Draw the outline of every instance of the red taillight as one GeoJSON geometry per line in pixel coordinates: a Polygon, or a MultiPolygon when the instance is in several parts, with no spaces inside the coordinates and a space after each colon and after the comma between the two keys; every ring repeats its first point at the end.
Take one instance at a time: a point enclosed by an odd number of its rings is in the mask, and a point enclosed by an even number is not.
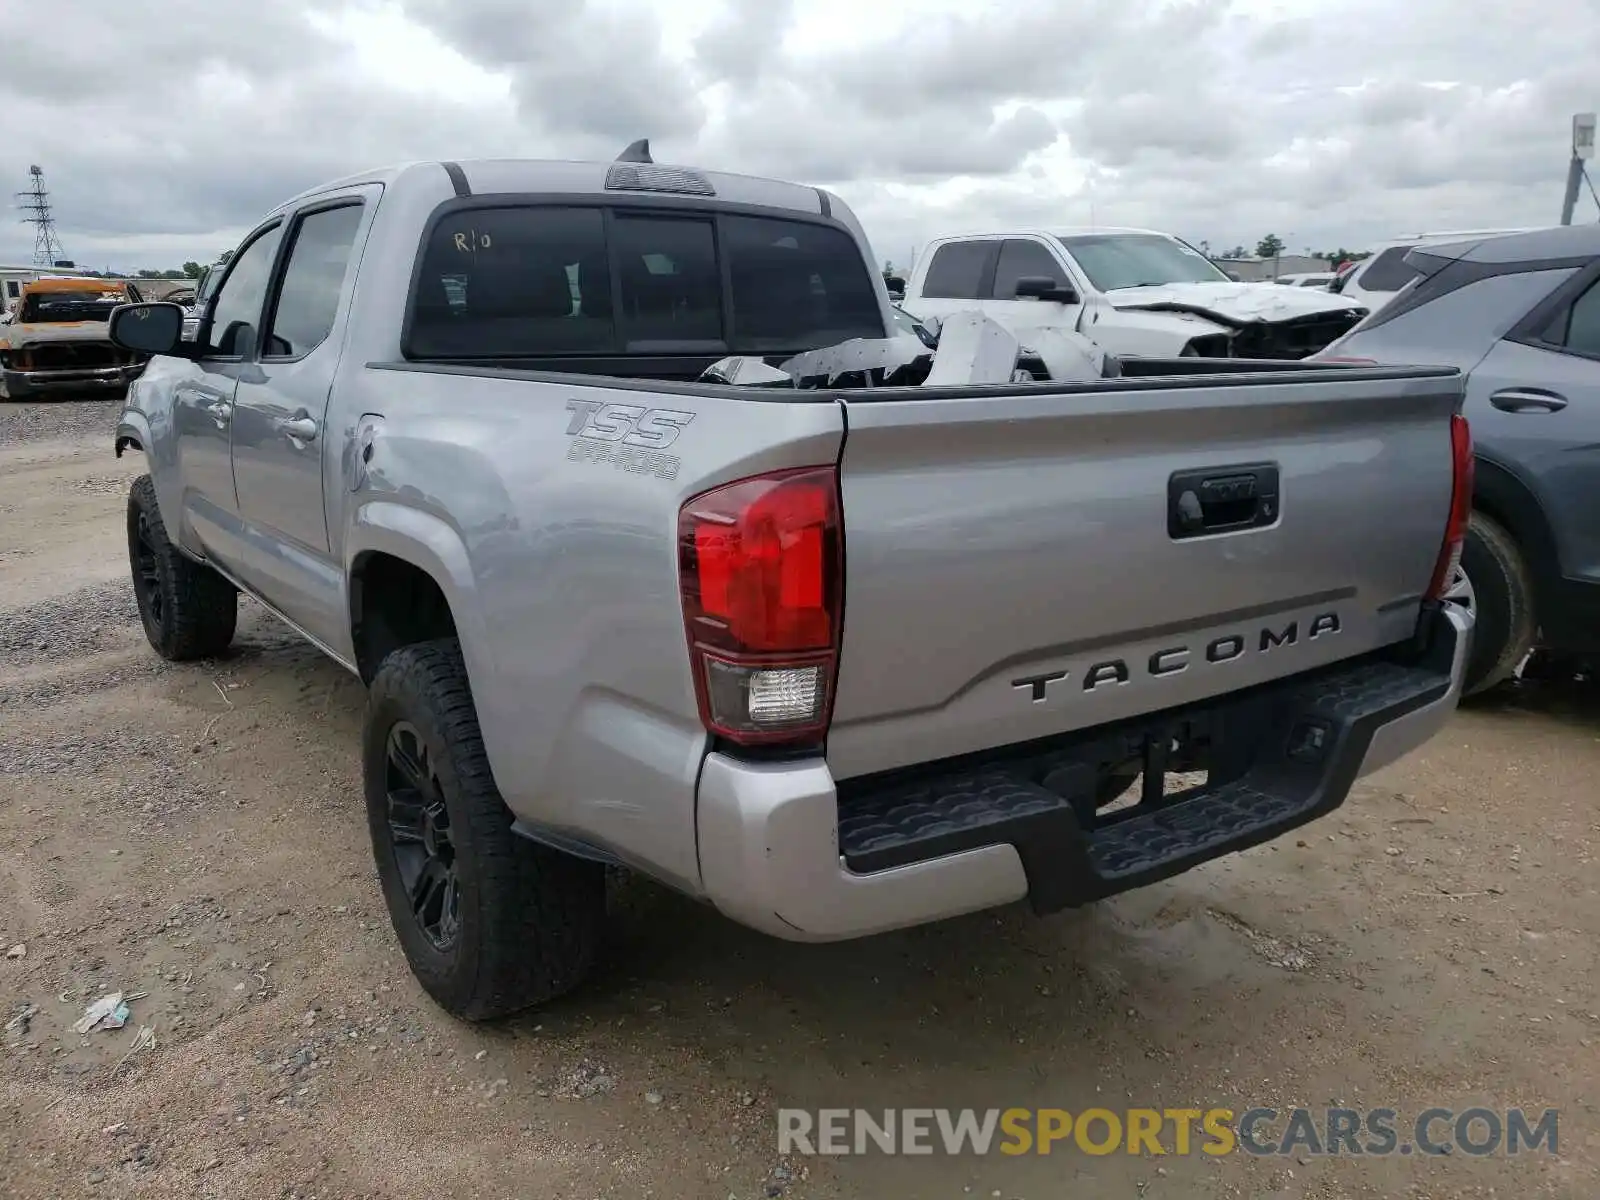
{"type": "Polygon", "coordinates": [[[830,466],[780,472],[737,481],[696,496],[684,504],[679,515],[680,587],[692,666],[702,719],[708,730],[739,744],[819,745],[831,714],[842,603],[842,539],[837,471],[830,466]]]}
{"type": "Polygon", "coordinates": [[[1466,418],[1460,414],[1453,414],[1451,421],[1453,476],[1452,497],[1444,539],[1426,597],[1431,600],[1439,600],[1449,588],[1460,559],[1471,515],[1474,480],[1474,455],[1470,428],[1466,418]]]}

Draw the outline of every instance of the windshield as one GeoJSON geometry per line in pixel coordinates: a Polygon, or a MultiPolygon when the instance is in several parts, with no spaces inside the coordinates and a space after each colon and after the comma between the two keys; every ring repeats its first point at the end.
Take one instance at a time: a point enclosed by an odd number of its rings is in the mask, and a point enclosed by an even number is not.
{"type": "Polygon", "coordinates": [[[1203,282],[1230,282],[1227,276],[1198,251],[1171,238],[1153,234],[1087,234],[1061,236],[1057,239],[1076,260],[1093,285],[1101,291],[1176,283],[1203,282]]]}
{"type": "Polygon", "coordinates": [[[70,291],[31,291],[24,296],[19,317],[21,323],[58,323],[88,321],[107,321],[113,309],[128,301],[122,292],[74,290],[70,291]]]}

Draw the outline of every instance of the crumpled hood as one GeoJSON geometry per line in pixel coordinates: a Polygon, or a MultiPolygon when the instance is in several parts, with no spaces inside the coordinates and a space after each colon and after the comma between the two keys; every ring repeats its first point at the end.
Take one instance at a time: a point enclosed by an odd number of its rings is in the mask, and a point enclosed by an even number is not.
{"type": "Polygon", "coordinates": [[[61,322],[0,325],[0,348],[19,348],[26,345],[75,341],[110,341],[108,322],[78,321],[74,322],[61,322]]]}
{"type": "Polygon", "coordinates": [[[1342,297],[1318,289],[1289,287],[1267,283],[1217,283],[1193,282],[1120,289],[1103,293],[1114,308],[1189,312],[1233,325],[1261,322],[1278,322],[1317,314],[1365,310],[1342,297]]]}

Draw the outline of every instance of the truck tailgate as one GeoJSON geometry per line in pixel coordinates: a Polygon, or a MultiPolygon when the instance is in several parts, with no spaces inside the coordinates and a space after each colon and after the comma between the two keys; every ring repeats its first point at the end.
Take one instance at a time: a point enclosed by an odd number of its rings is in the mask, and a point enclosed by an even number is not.
{"type": "Polygon", "coordinates": [[[985,396],[898,390],[845,396],[847,435],[840,468],[846,555],[841,659],[827,753],[833,775],[841,779],[1006,745],[1187,704],[1357,655],[1411,636],[1445,531],[1452,492],[1451,414],[1461,407],[1462,378],[1450,369],[1357,369],[1111,382],[1056,389],[992,390],[985,396]]]}

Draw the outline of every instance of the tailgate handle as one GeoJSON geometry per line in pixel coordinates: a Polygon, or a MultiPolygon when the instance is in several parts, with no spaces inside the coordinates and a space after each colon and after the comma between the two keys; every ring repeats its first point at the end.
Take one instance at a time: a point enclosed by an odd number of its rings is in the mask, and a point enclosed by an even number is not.
{"type": "Polygon", "coordinates": [[[1277,521],[1279,510],[1280,469],[1274,463],[1259,463],[1189,470],[1175,473],[1168,480],[1168,533],[1175,540],[1269,526],[1277,521]]]}

